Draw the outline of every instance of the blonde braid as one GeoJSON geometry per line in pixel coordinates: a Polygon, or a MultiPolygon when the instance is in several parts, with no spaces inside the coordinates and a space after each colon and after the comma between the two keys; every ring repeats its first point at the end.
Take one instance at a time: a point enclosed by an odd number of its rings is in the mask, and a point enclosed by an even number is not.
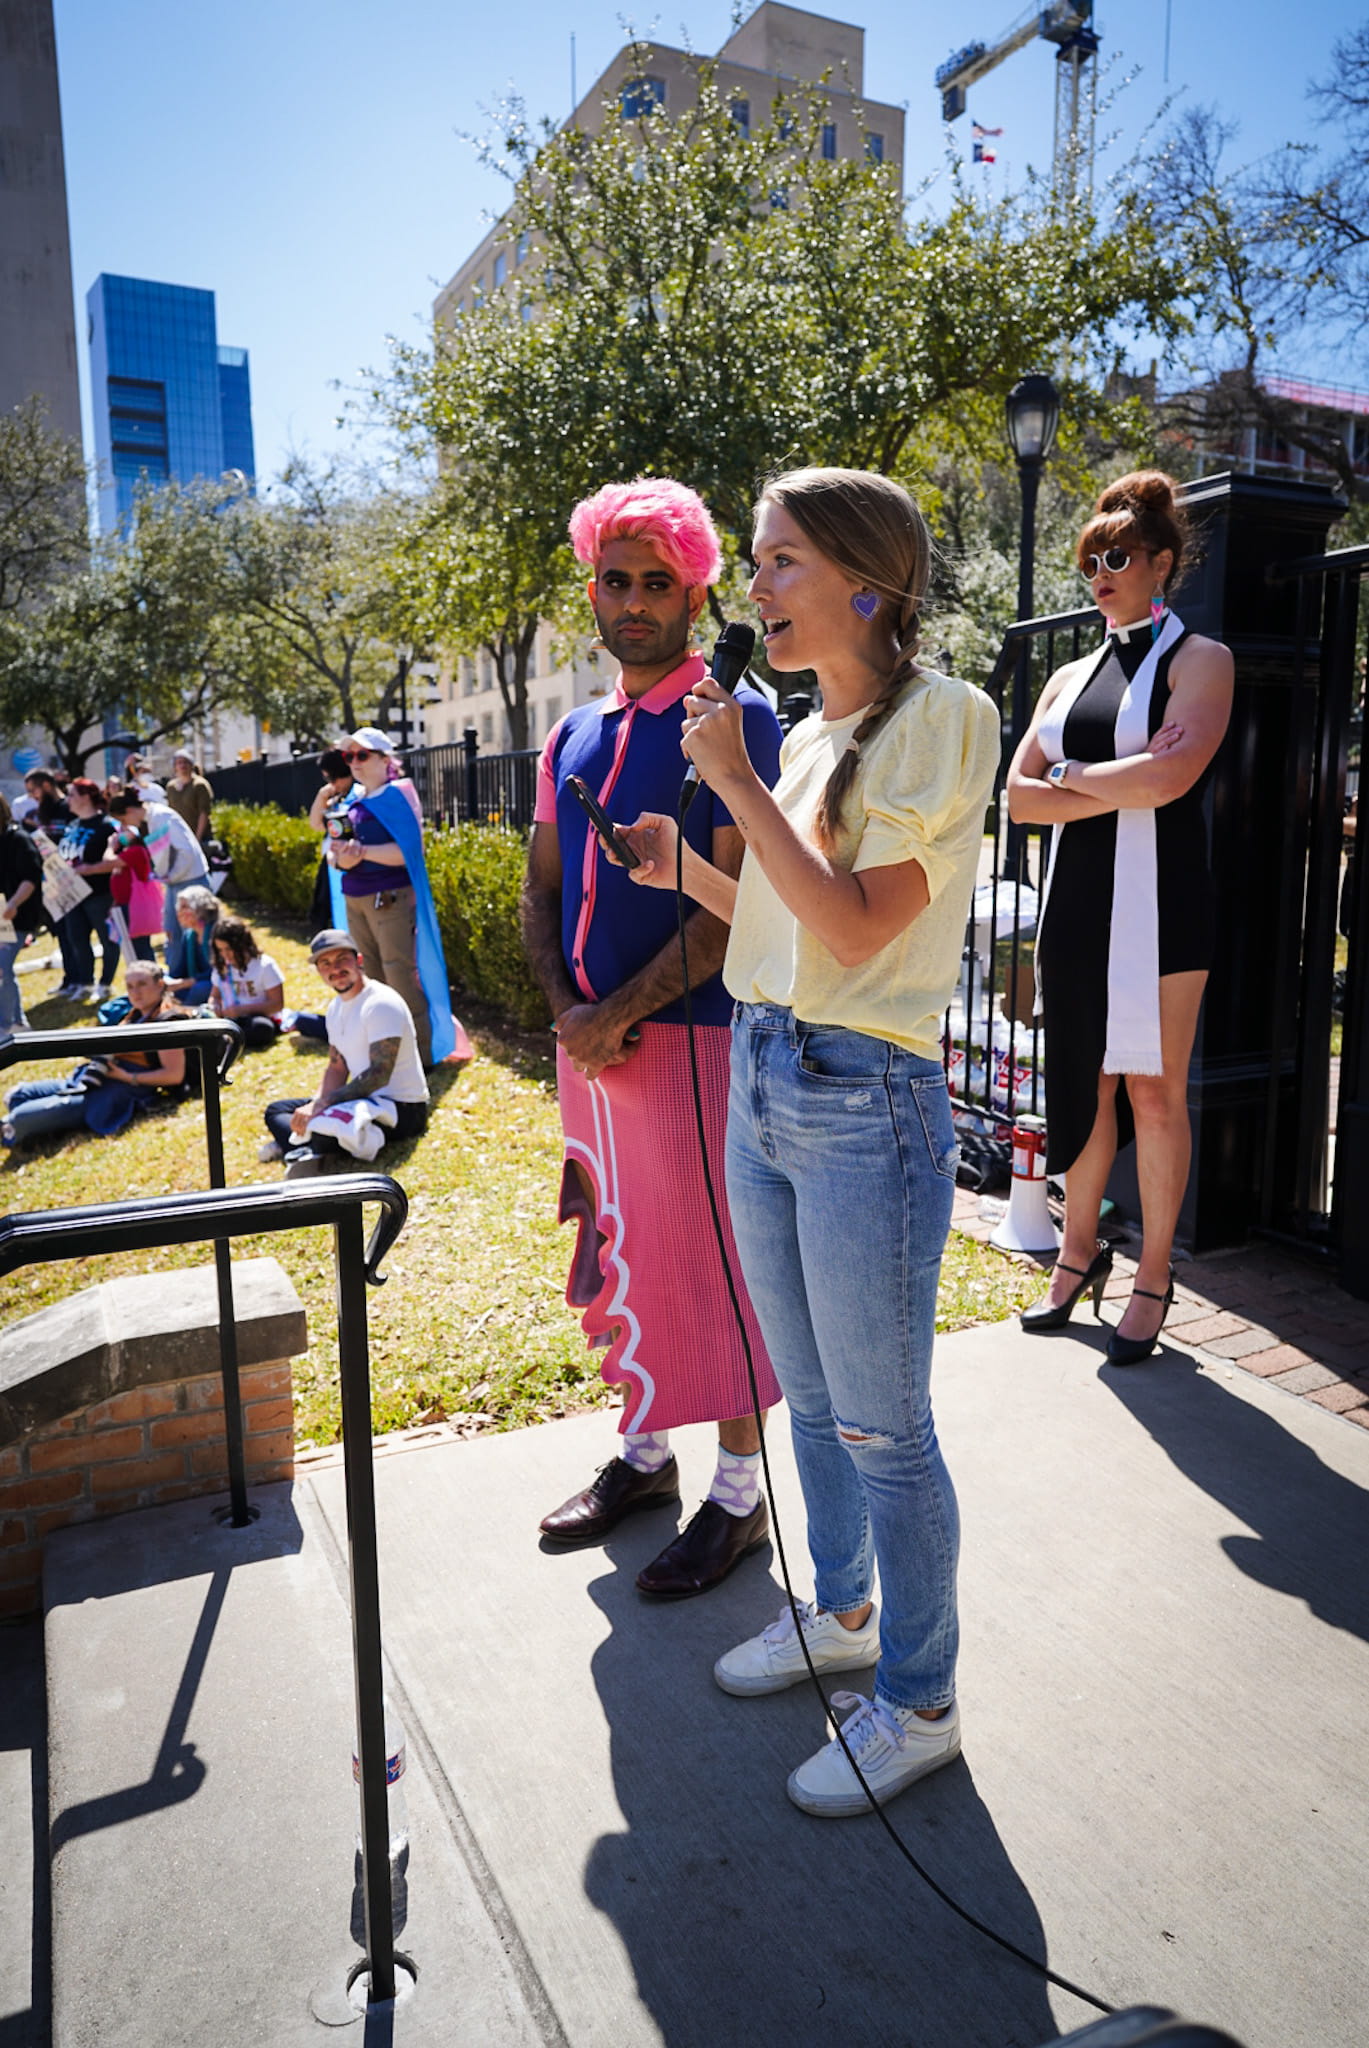
{"type": "Polygon", "coordinates": [[[918,673],[916,657],[920,643],[919,603],[911,586],[900,596],[898,634],[894,665],[883,692],[868,709],[841,754],[823,790],[815,815],[814,832],[819,849],[830,854],[834,849],[847,797],[855,782],[862,744],[881,728],[901,700],[904,685],[914,680],[918,673]]]}

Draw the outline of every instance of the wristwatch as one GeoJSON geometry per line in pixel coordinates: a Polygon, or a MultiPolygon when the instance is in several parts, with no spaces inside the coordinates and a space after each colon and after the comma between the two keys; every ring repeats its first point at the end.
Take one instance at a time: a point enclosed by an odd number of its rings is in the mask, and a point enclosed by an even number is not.
{"type": "Polygon", "coordinates": [[[1047,771],[1046,780],[1058,788],[1062,788],[1065,784],[1066,777],[1069,769],[1074,764],[1068,760],[1063,760],[1051,764],[1047,771]]]}

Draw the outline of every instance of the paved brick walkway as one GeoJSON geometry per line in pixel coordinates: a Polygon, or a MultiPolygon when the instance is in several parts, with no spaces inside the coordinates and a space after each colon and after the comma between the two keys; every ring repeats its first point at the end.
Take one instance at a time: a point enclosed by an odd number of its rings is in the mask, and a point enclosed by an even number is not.
{"type": "MultiPolygon", "coordinates": [[[[1323,1271],[1272,1245],[1261,1245],[1176,1262],[1176,1299],[1165,1325],[1165,1335],[1208,1358],[1236,1365],[1369,1430],[1369,1303],[1353,1300],[1323,1271]]],[[[996,1224],[980,1216],[980,1196],[958,1189],[953,1227],[986,1243],[996,1224]]],[[[1136,1263],[1119,1244],[1105,1299],[1123,1303],[1130,1292],[1136,1263]]]]}

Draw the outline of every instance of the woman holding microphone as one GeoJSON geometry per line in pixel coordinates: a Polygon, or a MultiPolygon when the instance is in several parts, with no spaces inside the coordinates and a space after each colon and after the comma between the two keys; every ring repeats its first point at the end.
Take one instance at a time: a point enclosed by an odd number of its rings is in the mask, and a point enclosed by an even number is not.
{"type": "MultiPolygon", "coordinates": [[[[876,1668],[874,1700],[840,1693],[846,1741],[881,1804],[960,1751],[956,1696],[958,1507],[935,1435],[929,1390],[937,1280],[951,1213],[957,1152],[940,1053],[940,1020],[951,997],[1000,744],[998,714],[980,691],[917,666],[918,624],[929,573],[929,536],[911,496],[883,475],[805,468],[772,481],[759,502],[751,587],[773,670],[817,672],[823,707],[787,737],[773,794],[749,765],[737,706],[708,679],[687,700],[683,748],[735,818],[748,850],[737,882],[685,848],[685,893],[732,925],[723,978],[735,1001],[726,1183],[744,1273],[790,1413],[815,1575],[815,1602],[800,1606],[803,1635],[818,1670],[876,1668]],[[872,1605],[877,1565],[884,1612],[872,1605]]],[[[744,1697],[784,1689],[806,1674],[789,1607],[773,1625],[720,1658],[714,1674],[723,1689],[744,1697]]],[[[809,1813],[835,1816],[866,1811],[864,1794],[835,1739],[791,1773],[789,1796],[809,1813]]],[[[674,824],[648,815],[627,831],[647,886],[675,886],[674,824]]]]}

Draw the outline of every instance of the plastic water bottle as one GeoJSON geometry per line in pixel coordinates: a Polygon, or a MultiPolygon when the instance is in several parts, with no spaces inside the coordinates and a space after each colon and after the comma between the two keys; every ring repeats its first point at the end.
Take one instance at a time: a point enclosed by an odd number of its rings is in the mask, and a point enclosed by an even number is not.
{"type": "MultiPolygon", "coordinates": [[[[407,1751],[405,1729],[388,1696],[384,1702],[386,1776],[388,1799],[389,1839],[388,1855],[392,1864],[400,1857],[409,1844],[409,1823],[405,1782],[407,1751]]],[[[359,1853],[362,1847],[360,1803],[360,1764],[353,1738],[352,1775],[358,1790],[358,1810],[356,1848],[359,1853]]]]}

